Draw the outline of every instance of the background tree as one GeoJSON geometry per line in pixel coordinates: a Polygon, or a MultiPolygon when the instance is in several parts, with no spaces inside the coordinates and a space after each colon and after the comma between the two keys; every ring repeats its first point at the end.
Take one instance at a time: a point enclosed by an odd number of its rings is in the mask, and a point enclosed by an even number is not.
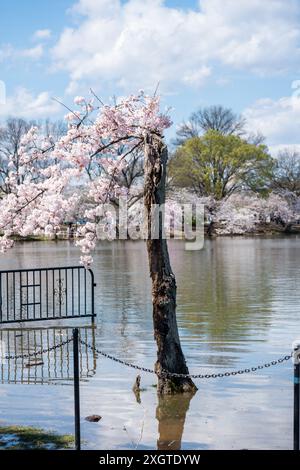
{"type": "MultiPolygon", "coordinates": [[[[110,165],[107,165],[107,160],[103,160],[94,156],[88,162],[85,168],[87,174],[90,182],[94,181],[101,177],[106,178],[110,178],[113,180],[113,184],[124,190],[124,194],[128,194],[128,202],[127,200],[128,207],[130,207],[143,197],[143,182],[144,170],[143,163],[144,155],[140,148],[131,150],[126,157],[126,164],[120,172],[112,173],[110,165]]],[[[118,206],[118,198],[112,194],[110,200],[117,208],[118,206]]],[[[120,156],[127,150],[121,144],[116,153],[120,156]]]]}
{"type": "Polygon", "coordinates": [[[272,227],[276,226],[276,230],[287,231],[289,227],[294,215],[287,201],[279,195],[272,193],[267,197],[263,198],[252,194],[239,193],[233,194],[230,198],[226,198],[219,202],[214,214],[214,221],[216,225],[216,233],[220,235],[239,235],[256,232],[265,229],[267,223],[273,223],[272,227]]]}
{"type": "Polygon", "coordinates": [[[19,172],[19,150],[22,138],[29,130],[33,124],[22,119],[11,118],[6,121],[5,125],[0,128],[0,192],[6,193],[10,192],[10,187],[7,181],[9,174],[9,167],[11,161],[11,168],[16,172],[19,183],[21,183],[23,179],[19,172]]]}
{"type": "Polygon", "coordinates": [[[183,122],[179,127],[176,133],[175,145],[182,145],[187,140],[191,138],[198,137],[211,130],[216,131],[224,135],[241,135],[245,134],[245,119],[242,117],[236,114],[229,108],[224,107],[220,105],[212,105],[212,106],[201,108],[192,114],[187,122],[183,122]]]}
{"type": "Polygon", "coordinates": [[[274,159],[274,163],[273,170],[271,174],[270,183],[270,188],[275,192],[284,196],[290,197],[295,200],[296,198],[300,197],[300,153],[295,150],[285,149],[279,153],[278,158],[274,159]]]}
{"type": "MultiPolygon", "coordinates": [[[[53,122],[48,119],[44,121],[29,121],[18,118],[9,118],[0,128],[0,194],[3,193],[7,194],[12,191],[12,187],[9,176],[12,173],[17,184],[22,184],[28,175],[27,172],[30,166],[28,166],[26,171],[20,160],[21,158],[22,140],[25,135],[34,127],[38,128],[47,139],[47,145],[52,146],[67,130],[67,124],[63,121],[55,121],[53,122]]],[[[36,164],[41,163],[40,159],[36,164]]],[[[30,171],[32,172],[33,168],[31,166],[30,171]]],[[[42,164],[45,164],[44,159],[42,164]]]]}
{"type": "Polygon", "coordinates": [[[267,147],[262,144],[251,144],[236,135],[225,135],[217,131],[210,131],[200,137],[194,137],[188,140],[178,148],[170,163],[170,172],[174,186],[193,188],[199,196],[212,196],[218,199],[228,196],[241,189],[250,189],[256,191],[262,191],[266,189],[266,175],[269,171],[272,161],[267,151],[267,147]]]}

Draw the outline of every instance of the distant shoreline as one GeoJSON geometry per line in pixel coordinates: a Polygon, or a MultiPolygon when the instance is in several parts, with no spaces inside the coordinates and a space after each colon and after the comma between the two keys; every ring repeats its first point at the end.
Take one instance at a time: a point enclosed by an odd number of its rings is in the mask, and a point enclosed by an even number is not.
{"type": "MultiPolygon", "coordinates": [[[[209,235],[208,233],[208,226],[205,226],[204,233],[205,239],[209,239],[224,238],[233,237],[240,238],[259,237],[263,238],[264,236],[271,237],[285,237],[287,238],[293,236],[300,235],[300,224],[297,229],[294,228],[286,230],[285,228],[274,225],[267,224],[267,225],[258,227],[256,230],[240,233],[217,233],[217,225],[209,235]]],[[[60,242],[64,241],[75,242],[77,238],[68,237],[64,237],[56,236],[58,237],[35,236],[30,236],[26,237],[13,237],[14,241],[19,243],[36,242],[60,242]]],[[[183,238],[181,238],[179,232],[177,237],[175,233],[174,236],[168,237],[168,240],[188,241],[183,238]]],[[[133,239],[129,238],[126,240],[121,240],[117,239],[111,240],[103,240],[111,242],[116,241],[128,241],[132,242],[139,241],[144,241],[141,239],[133,239]]]]}

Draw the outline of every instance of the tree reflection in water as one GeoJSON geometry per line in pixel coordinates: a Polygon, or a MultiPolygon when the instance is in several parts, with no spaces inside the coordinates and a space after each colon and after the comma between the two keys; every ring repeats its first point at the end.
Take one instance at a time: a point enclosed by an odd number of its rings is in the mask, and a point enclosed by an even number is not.
{"type": "Polygon", "coordinates": [[[158,396],[158,404],[156,410],[156,418],[158,422],[158,432],[159,436],[157,442],[157,450],[181,450],[181,444],[187,412],[188,412],[191,400],[195,394],[179,394],[177,395],[162,395],[158,396]]]}

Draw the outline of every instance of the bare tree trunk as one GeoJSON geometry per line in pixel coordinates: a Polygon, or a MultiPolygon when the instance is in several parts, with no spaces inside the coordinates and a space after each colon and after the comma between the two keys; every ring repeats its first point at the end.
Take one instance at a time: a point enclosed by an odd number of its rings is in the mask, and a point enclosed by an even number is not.
{"type": "Polygon", "coordinates": [[[145,172],[144,195],[144,203],[148,222],[147,247],[152,287],[154,335],[158,347],[155,369],[158,376],[158,394],[168,394],[180,392],[194,392],[198,390],[190,378],[173,378],[163,375],[162,371],[173,372],[183,374],[189,373],[181,347],[176,318],[176,281],[170,264],[167,241],[163,236],[163,214],[158,223],[153,220],[153,205],[165,204],[166,167],[168,156],[167,148],[160,137],[147,134],[145,144],[145,153],[144,168],[145,172]],[[158,228],[158,235],[155,240],[151,236],[158,228]],[[154,228],[155,223],[160,225],[154,228]]]}

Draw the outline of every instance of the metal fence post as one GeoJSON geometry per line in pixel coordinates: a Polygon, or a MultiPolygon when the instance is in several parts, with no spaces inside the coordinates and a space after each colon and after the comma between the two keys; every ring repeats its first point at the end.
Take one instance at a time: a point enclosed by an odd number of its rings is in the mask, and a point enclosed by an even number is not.
{"type": "Polygon", "coordinates": [[[300,416],[300,411],[299,407],[300,403],[300,339],[295,341],[294,341],[292,346],[293,348],[293,353],[294,375],[294,444],[293,449],[299,452],[299,448],[300,416]]]}
{"type": "Polygon", "coordinates": [[[95,320],[95,288],[97,285],[95,282],[94,274],[92,270],[90,269],[87,270],[89,271],[91,278],[91,308],[92,324],[94,324],[95,320]]]}
{"type": "Polygon", "coordinates": [[[74,404],[75,426],[75,450],[81,450],[80,426],[80,398],[79,375],[79,348],[78,346],[79,342],[78,340],[79,336],[79,332],[78,328],[73,328],[73,358],[74,380],[74,404]]]}

